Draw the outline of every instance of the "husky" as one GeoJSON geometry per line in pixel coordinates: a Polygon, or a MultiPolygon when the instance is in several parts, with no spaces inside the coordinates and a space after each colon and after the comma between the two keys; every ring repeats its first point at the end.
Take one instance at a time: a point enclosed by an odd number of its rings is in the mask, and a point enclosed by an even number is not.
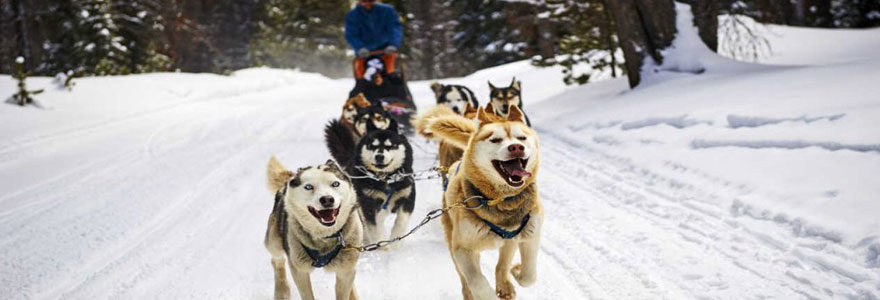
{"type": "Polygon", "coordinates": [[[524,114],[523,105],[521,97],[521,82],[514,78],[508,87],[499,88],[495,87],[489,80],[488,84],[490,88],[490,100],[489,104],[492,104],[493,112],[498,115],[505,118],[509,115],[510,107],[517,106],[523,114],[526,125],[531,126],[530,119],[524,114]]]}
{"type": "Polygon", "coordinates": [[[355,118],[361,108],[362,109],[369,107],[372,104],[365,98],[363,93],[360,93],[348,99],[343,106],[342,112],[339,120],[345,124],[354,127],[355,118]]]}
{"type": "Polygon", "coordinates": [[[477,112],[477,122],[455,115],[438,117],[429,122],[429,130],[437,137],[464,150],[461,160],[452,164],[449,170],[451,176],[444,192],[443,205],[449,207],[466,204],[473,209],[460,208],[448,210],[442,217],[442,221],[446,242],[461,282],[463,299],[510,299],[515,297],[514,287],[510,280],[511,275],[523,287],[532,286],[537,280],[537,254],[544,215],[537,188],[536,180],[540,159],[538,135],[526,124],[525,115],[514,105],[509,108],[506,118],[493,117],[480,107],[477,112]],[[487,279],[482,273],[479,262],[480,252],[499,248],[499,259],[495,269],[495,290],[491,287],[487,279]],[[514,254],[519,249],[521,263],[511,267],[514,254]]]}
{"type": "MultiPolygon", "coordinates": [[[[415,123],[418,132],[425,137],[429,139],[434,139],[433,135],[427,127],[432,121],[442,117],[456,115],[456,113],[444,105],[437,105],[432,109],[418,116],[415,123]]],[[[437,154],[438,164],[441,168],[447,168],[453,163],[461,159],[463,153],[462,149],[440,139],[438,139],[439,145],[437,154]]],[[[473,119],[476,115],[477,110],[469,105],[463,116],[468,119],[473,119]]],[[[490,103],[485,111],[488,117],[500,120],[500,118],[491,111],[492,104],[490,103]]],[[[446,184],[447,176],[442,177],[444,185],[446,184]]]]}
{"type": "Polygon", "coordinates": [[[344,245],[355,245],[361,242],[363,235],[362,221],[357,208],[357,195],[351,182],[334,161],[330,160],[321,165],[300,168],[296,173],[288,170],[273,156],[269,162],[267,172],[269,189],[275,193],[275,204],[268,221],[264,244],[270,254],[275,276],[275,299],[290,299],[290,290],[287,282],[286,265],[289,265],[292,277],[302,299],[314,299],[310,278],[310,274],[316,267],[337,273],[335,289],[337,299],[358,299],[354,286],[355,268],[359,255],[358,251],[346,251],[344,245]]]}
{"type": "Polygon", "coordinates": [[[364,136],[367,132],[368,123],[373,127],[380,129],[388,129],[393,120],[381,104],[374,104],[366,108],[360,110],[356,116],[354,122],[355,128],[359,136],[364,136]]]}
{"type": "MultiPolygon", "coordinates": [[[[408,142],[406,137],[399,132],[396,123],[393,119],[387,129],[374,128],[373,123],[368,123],[368,132],[348,154],[334,157],[337,161],[345,161],[351,163],[346,169],[350,175],[358,195],[358,200],[365,225],[364,244],[373,244],[382,238],[382,226],[386,217],[393,213],[397,215],[389,238],[401,236],[405,233],[409,218],[414,208],[416,193],[414,178],[407,175],[412,174],[413,155],[411,146],[408,142]]],[[[329,147],[336,142],[331,136],[327,141],[329,147]]]]}
{"type": "MultiPolygon", "coordinates": [[[[325,142],[331,154],[341,166],[349,166],[353,161],[342,161],[338,158],[350,159],[354,156],[348,155],[354,148],[359,140],[366,132],[368,123],[375,128],[387,129],[393,121],[381,105],[375,104],[371,104],[365,107],[356,106],[357,113],[351,118],[351,122],[347,121],[346,109],[343,110],[343,115],[338,119],[333,119],[326,125],[324,130],[325,142]]],[[[360,102],[360,98],[367,103],[371,103],[359,94],[351,99],[360,102]]]]}
{"type": "Polygon", "coordinates": [[[467,87],[460,85],[445,85],[438,82],[433,82],[430,86],[434,93],[438,105],[444,105],[450,108],[454,112],[463,116],[468,108],[469,107],[475,108],[479,107],[479,103],[473,92],[467,87]]]}

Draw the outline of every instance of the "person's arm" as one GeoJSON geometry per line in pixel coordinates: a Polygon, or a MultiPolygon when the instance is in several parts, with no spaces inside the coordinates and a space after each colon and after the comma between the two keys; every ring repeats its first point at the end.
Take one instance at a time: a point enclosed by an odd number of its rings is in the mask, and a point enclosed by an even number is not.
{"type": "Polygon", "coordinates": [[[364,43],[359,38],[360,34],[359,29],[356,18],[354,14],[350,12],[346,15],[345,24],[345,38],[348,43],[352,49],[356,52],[360,49],[364,47],[364,43]]]}
{"type": "Polygon", "coordinates": [[[398,48],[400,48],[402,41],[402,30],[403,32],[401,21],[400,23],[400,18],[396,11],[393,7],[391,7],[388,19],[389,24],[388,24],[390,31],[391,37],[390,44],[398,48]]]}

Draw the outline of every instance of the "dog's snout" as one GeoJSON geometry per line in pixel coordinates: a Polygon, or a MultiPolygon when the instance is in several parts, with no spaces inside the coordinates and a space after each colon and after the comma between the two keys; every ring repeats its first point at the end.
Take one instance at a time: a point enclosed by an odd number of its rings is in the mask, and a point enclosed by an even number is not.
{"type": "Polygon", "coordinates": [[[385,158],[383,154],[377,154],[375,157],[375,159],[377,163],[381,163],[383,162],[385,158]]]}
{"type": "Polygon", "coordinates": [[[509,153],[513,156],[520,156],[524,155],[525,149],[524,145],[522,144],[516,143],[518,144],[512,144],[508,146],[509,153]]]}
{"type": "Polygon", "coordinates": [[[319,201],[321,205],[327,208],[333,207],[335,200],[332,196],[324,196],[320,197],[319,201]]]}

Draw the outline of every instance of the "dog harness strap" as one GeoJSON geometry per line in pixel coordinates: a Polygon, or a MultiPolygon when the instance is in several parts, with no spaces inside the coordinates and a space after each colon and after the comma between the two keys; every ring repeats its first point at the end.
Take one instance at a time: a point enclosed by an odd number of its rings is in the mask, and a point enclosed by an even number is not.
{"type": "MultiPolygon", "coordinates": [[[[336,246],[335,248],[325,255],[321,255],[318,251],[307,247],[305,245],[301,244],[303,248],[307,254],[312,260],[312,266],[316,268],[321,268],[329,264],[339,253],[343,247],[341,244],[336,246]]],[[[341,229],[340,231],[328,237],[329,238],[338,238],[341,234],[341,229]]]]}
{"type": "Polygon", "coordinates": [[[480,218],[490,229],[493,232],[498,235],[503,239],[510,239],[515,237],[524,229],[528,222],[530,218],[530,214],[526,214],[522,220],[520,226],[516,230],[512,231],[508,231],[484,219],[480,218]]]}
{"type": "Polygon", "coordinates": [[[386,188],[384,192],[386,196],[386,201],[382,204],[381,209],[384,210],[388,209],[389,205],[391,202],[391,196],[394,194],[395,190],[396,189],[391,188],[391,187],[390,183],[387,188],[386,188]]]}
{"type": "Polygon", "coordinates": [[[459,163],[456,168],[455,172],[452,177],[447,177],[443,183],[443,191],[445,192],[447,190],[450,178],[451,178],[458,174],[460,167],[462,163],[459,163]]]}

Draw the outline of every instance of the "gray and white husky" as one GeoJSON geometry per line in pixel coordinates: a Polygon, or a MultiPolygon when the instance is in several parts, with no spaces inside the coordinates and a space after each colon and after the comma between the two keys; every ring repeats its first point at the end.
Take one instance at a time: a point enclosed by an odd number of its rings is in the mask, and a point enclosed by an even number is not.
{"type": "Polygon", "coordinates": [[[332,159],[320,165],[301,168],[295,172],[289,171],[274,156],[270,159],[267,172],[269,187],[275,194],[275,204],[269,219],[264,243],[272,258],[272,264],[275,275],[275,299],[288,299],[290,294],[285,265],[289,265],[292,277],[302,299],[315,299],[311,287],[310,272],[317,268],[323,268],[336,274],[335,290],[337,299],[358,299],[354,287],[355,267],[359,256],[359,252],[346,250],[343,245],[359,245],[363,239],[363,227],[357,206],[357,195],[347,175],[341,171],[338,165],[332,159]]]}

